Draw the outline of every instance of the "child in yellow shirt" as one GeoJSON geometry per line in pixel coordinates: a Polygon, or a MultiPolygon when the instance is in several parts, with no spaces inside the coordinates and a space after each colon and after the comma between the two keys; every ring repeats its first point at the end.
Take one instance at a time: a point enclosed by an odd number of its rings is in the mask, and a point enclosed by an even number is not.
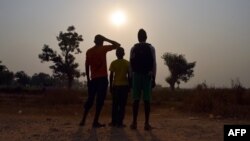
{"type": "Polygon", "coordinates": [[[121,128],[125,127],[124,123],[123,125],[123,120],[125,116],[125,108],[126,106],[129,89],[129,63],[127,60],[123,59],[124,55],[125,55],[124,50],[122,47],[120,47],[116,49],[116,53],[117,59],[112,62],[109,69],[110,71],[110,91],[112,95],[112,120],[110,124],[110,126],[120,127],[121,128]]]}

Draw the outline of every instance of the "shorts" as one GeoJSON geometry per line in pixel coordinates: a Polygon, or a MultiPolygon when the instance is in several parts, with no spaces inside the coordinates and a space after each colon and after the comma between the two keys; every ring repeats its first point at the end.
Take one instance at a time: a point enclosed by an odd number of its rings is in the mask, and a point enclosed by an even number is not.
{"type": "Polygon", "coordinates": [[[146,74],[137,73],[133,73],[132,80],[132,94],[133,100],[140,100],[142,93],[143,95],[143,100],[146,101],[151,101],[151,96],[152,90],[151,85],[152,77],[150,75],[146,74]]]}

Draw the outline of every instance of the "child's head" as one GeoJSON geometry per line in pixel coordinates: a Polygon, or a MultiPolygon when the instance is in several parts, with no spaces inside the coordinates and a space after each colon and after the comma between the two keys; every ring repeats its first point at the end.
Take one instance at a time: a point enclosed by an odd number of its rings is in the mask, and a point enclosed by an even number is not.
{"type": "Polygon", "coordinates": [[[101,35],[99,34],[95,36],[94,43],[97,45],[103,45],[104,39],[105,38],[101,35]]]}
{"type": "Polygon", "coordinates": [[[116,55],[118,59],[122,59],[124,55],[125,55],[124,50],[122,47],[118,47],[116,50],[116,55]]]}
{"type": "Polygon", "coordinates": [[[144,29],[140,29],[138,32],[138,38],[139,42],[146,42],[147,38],[147,34],[145,30],[144,29]]]}

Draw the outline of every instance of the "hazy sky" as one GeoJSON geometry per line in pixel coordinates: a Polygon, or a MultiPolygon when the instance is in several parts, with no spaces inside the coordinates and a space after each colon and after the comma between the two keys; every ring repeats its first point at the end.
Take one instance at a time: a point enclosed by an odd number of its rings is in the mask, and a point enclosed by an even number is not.
{"type": "MultiPolygon", "coordinates": [[[[194,71],[194,77],[186,84],[182,83],[180,87],[193,87],[199,83],[206,81],[209,86],[222,87],[230,87],[230,80],[239,78],[244,87],[250,87],[250,0],[126,0],[122,1],[116,0],[32,0],[0,0],[0,60],[13,72],[23,70],[30,75],[40,72],[53,73],[48,67],[49,63],[40,63],[38,56],[44,44],[47,44],[54,49],[58,49],[56,37],[60,31],[66,31],[67,27],[71,25],[75,26],[77,32],[83,36],[84,40],[80,45],[83,53],[77,56],[77,61],[80,65],[80,69],[84,71],[85,51],[94,45],[93,39],[96,34],[102,34],[109,38],[120,42],[125,49],[126,53],[125,58],[129,59],[129,52],[133,44],[137,42],[137,33],[139,28],[144,28],[148,34],[148,42],[155,46],[157,57],[157,83],[167,86],[164,79],[170,74],[161,57],[165,52],[170,52],[184,55],[189,62],[197,61],[194,71]],[[125,24],[118,27],[111,23],[110,15],[118,9],[123,10],[127,19],[125,24]]],[[[116,58],[114,51],[108,54],[108,64],[116,58]]]]}

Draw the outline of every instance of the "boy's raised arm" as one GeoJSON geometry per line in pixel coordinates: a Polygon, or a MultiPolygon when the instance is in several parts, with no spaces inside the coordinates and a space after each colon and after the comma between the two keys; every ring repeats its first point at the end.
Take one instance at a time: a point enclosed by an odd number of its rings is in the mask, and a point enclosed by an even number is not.
{"type": "Polygon", "coordinates": [[[103,36],[103,41],[109,42],[110,43],[116,48],[120,47],[121,45],[121,44],[115,41],[109,39],[103,36]]]}

